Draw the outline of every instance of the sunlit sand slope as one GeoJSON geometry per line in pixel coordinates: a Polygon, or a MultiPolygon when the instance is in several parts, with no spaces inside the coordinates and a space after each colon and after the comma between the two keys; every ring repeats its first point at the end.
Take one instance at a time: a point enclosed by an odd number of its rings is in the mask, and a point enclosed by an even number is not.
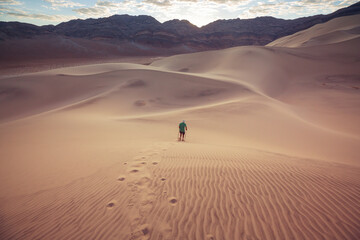
{"type": "Polygon", "coordinates": [[[267,46],[286,47],[301,47],[316,46],[320,45],[336,43],[358,38],[360,37],[360,15],[353,15],[344,17],[336,18],[325,23],[316,25],[310,28],[296,33],[276,40],[268,44],[267,46]]]}

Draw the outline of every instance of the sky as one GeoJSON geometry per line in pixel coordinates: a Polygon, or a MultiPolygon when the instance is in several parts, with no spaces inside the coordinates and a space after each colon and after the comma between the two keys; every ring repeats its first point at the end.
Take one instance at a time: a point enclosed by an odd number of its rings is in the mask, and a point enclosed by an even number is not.
{"type": "Polygon", "coordinates": [[[266,0],[262,1],[254,0],[0,0],[0,21],[14,21],[25,22],[37,25],[57,24],[74,19],[81,19],[107,17],[116,14],[143,15],[148,15],[152,16],[161,22],[174,19],[185,19],[200,27],[216,20],[221,19],[236,19],[234,18],[247,19],[262,16],[272,16],[278,18],[291,19],[319,14],[327,14],[335,11],[341,8],[349,6],[360,0],[266,0]]]}

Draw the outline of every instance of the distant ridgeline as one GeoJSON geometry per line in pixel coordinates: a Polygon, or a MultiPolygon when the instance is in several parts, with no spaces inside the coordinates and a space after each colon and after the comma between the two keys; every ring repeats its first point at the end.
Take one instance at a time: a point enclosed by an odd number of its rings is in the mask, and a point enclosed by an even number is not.
{"type": "Polygon", "coordinates": [[[200,28],[185,20],[173,20],[162,23],[150,16],[140,16],[116,15],[106,18],[79,20],[73,20],[56,25],[37,26],[30,24],[15,22],[0,22],[0,44],[6,42],[7,40],[30,39],[46,37],[64,37],[67,39],[81,39],[114,44],[120,44],[125,43],[136,45],[139,49],[144,47],[163,48],[177,48],[181,52],[190,52],[215,49],[220,49],[237,46],[250,45],[265,45],[276,39],[305,29],[317,24],[325,22],[337,17],[360,14],[360,2],[349,7],[341,9],[331,14],[325,15],[318,15],[290,20],[286,20],[269,17],[260,17],[253,19],[248,19],[218,20],[200,28]]]}

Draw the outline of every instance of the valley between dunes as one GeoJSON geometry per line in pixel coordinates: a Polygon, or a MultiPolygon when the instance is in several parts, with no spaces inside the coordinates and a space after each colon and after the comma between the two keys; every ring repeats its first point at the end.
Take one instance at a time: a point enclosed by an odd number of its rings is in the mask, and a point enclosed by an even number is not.
{"type": "Polygon", "coordinates": [[[154,61],[149,65],[130,63],[104,63],[55,69],[33,73],[1,77],[0,83],[0,239],[360,239],[360,71],[359,56],[360,50],[359,25],[360,19],[357,15],[332,20],[263,47],[239,47],[222,50],[172,56],[154,61]],[[178,142],[178,125],[184,119],[188,127],[185,142],[178,142]],[[344,35],[333,35],[341,30],[344,35]]]}

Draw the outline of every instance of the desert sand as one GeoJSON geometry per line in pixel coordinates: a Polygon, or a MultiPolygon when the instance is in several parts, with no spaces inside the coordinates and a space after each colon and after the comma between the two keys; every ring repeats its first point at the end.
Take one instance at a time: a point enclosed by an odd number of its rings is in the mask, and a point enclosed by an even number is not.
{"type": "Polygon", "coordinates": [[[154,61],[149,65],[133,63],[104,63],[60,68],[32,73],[3,76],[0,81],[0,239],[360,239],[360,66],[359,62],[360,44],[359,32],[351,31],[353,36],[334,39],[332,32],[341,29],[359,29],[358,16],[335,19],[321,26],[328,31],[318,31],[319,25],[297,34],[280,39],[266,47],[238,47],[222,50],[172,56],[154,61]],[[188,127],[185,142],[178,142],[178,123],[185,119],[188,127]],[[311,44],[304,44],[314,38],[311,44]]]}

